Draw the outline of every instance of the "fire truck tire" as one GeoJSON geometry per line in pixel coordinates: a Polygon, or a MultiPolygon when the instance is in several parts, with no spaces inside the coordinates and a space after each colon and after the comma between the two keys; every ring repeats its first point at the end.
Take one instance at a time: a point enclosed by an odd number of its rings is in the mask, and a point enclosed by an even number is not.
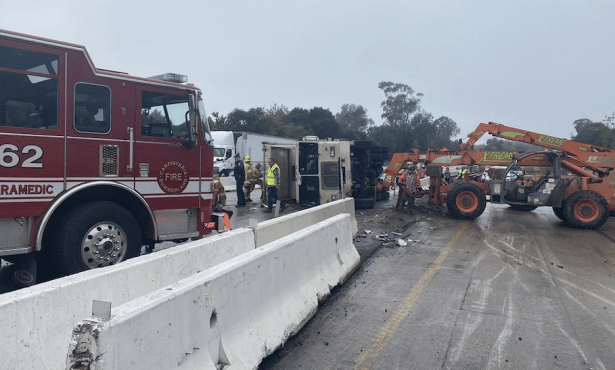
{"type": "Polygon", "coordinates": [[[55,234],[52,255],[59,275],[67,275],[87,270],[116,264],[140,254],[142,243],[141,233],[139,225],[130,212],[116,203],[101,201],[81,204],[73,209],[65,218],[61,228],[55,234]]]}
{"type": "Polygon", "coordinates": [[[486,207],[486,196],[482,189],[475,185],[470,183],[460,183],[451,190],[447,197],[446,204],[450,214],[455,218],[462,219],[472,220],[480,216],[484,211],[486,207]]]}
{"type": "Polygon", "coordinates": [[[553,207],[553,211],[556,216],[561,220],[566,222],[567,221],[564,214],[564,210],[563,207],[553,207]]]}
{"type": "Polygon", "coordinates": [[[609,207],[605,199],[599,194],[591,191],[583,190],[573,194],[566,200],[564,208],[564,215],[567,221],[572,227],[584,229],[596,229],[600,227],[607,221],[610,216],[609,207]]]}
{"type": "Polygon", "coordinates": [[[510,204],[509,206],[514,210],[518,211],[529,212],[530,212],[538,208],[537,206],[527,205],[510,204]]]}

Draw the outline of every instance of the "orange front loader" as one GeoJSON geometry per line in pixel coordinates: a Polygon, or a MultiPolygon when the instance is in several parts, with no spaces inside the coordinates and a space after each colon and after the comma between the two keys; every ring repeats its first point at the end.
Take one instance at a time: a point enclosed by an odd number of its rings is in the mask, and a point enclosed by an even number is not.
{"type": "MultiPolygon", "coordinates": [[[[615,209],[615,176],[613,172],[615,161],[615,150],[595,146],[518,129],[491,122],[487,124],[482,123],[469,135],[467,143],[460,143],[460,152],[440,152],[428,151],[423,155],[417,151],[393,158],[391,163],[396,166],[393,159],[427,163],[427,174],[430,178],[430,204],[445,204],[454,217],[473,220],[484,212],[488,195],[492,203],[508,204],[515,209],[529,211],[541,206],[552,207],[555,215],[572,227],[594,229],[603,225],[615,209]],[[474,144],[486,133],[505,139],[529,143],[547,148],[547,151],[525,153],[472,151],[474,144]],[[508,166],[493,172],[494,177],[487,179],[465,176],[463,180],[453,184],[443,184],[442,175],[444,167],[459,165],[508,166]]],[[[394,179],[393,170],[390,165],[385,179],[394,179]]]]}

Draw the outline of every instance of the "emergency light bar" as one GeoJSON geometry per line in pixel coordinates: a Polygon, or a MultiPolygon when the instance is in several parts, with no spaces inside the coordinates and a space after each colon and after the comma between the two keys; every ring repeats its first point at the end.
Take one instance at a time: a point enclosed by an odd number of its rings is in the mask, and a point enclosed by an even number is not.
{"type": "Polygon", "coordinates": [[[174,73],[166,73],[164,74],[158,75],[150,77],[149,78],[168,82],[183,83],[187,82],[187,77],[188,76],[174,73]]]}

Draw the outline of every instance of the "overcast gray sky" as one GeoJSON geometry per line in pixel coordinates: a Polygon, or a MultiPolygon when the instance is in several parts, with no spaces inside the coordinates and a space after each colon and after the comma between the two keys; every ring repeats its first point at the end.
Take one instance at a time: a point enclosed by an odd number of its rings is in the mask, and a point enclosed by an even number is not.
{"type": "Polygon", "coordinates": [[[72,1],[0,0],[0,28],[85,45],[97,67],[147,76],[168,72],[182,73],[203,90],[208,111],[226,115],[235,108],[247,109],[275,104],[310,109],[316,106],[330,109],[334,115],[346,103],[363,105],[377,125],[382,122],[380,104],[385,98],[377,86],[380,81],[403,83],[424,94],[421,107],[436,117],[446,116],[456,121],[464,137],[480,122],[494,121],[559,137],[570,137],[575,119],[586,118],[598,121],[615,111],[614,26],[615,0],[517,0],[513,1],[431,0],[360,0],[158,1],[76,0],[72,1]]]}

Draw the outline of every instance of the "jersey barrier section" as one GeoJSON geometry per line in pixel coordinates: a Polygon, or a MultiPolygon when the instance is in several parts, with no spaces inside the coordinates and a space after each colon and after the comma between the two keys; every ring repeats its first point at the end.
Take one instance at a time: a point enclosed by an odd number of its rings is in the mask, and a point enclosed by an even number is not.
{"type": "Polygon", "coordinates": [[[355,215],[354,198],[346,198],[301,211],[286,215],[282,217],[258,223],[258,226],[253,227],[255,236],[255,244],[257,248],[291,233],[298,231],[304,228],[308,225],[312,225],[321,221],[339,214],[345,213],[350,215],[351,230],[353,238],[358,233],[358,229],[355,215]]]}
{"type": "Polygon", "coordinates": [[[298,332],[317,310],[318,304],[330,294],[330,289],[344,282],[360,263],[360,258],[352,242],[351,219],[348,214],[341,214],[317,223],[203,271],[114,308],[109,319],[90,317],[74,327],[66,365],[67,369],[83,368],[100,370],[111,369],[220,369],[223,365],[226,370],[255,369],[264,357],[276,350],[291,336],[298,332]]]}
{"type": "Polygon", "coordinates": [[[66,351],[74,324],[92,315],[93,300],[109,302],[114,306],[120,305],[254,249],[253,231],[246,229],[238,229],[219,235],[215,235],[126,261],[114,266],[92,270],[0,295],[0,368],[4,370],[19,370],[64,369],[66,362],[66,351]]]}

